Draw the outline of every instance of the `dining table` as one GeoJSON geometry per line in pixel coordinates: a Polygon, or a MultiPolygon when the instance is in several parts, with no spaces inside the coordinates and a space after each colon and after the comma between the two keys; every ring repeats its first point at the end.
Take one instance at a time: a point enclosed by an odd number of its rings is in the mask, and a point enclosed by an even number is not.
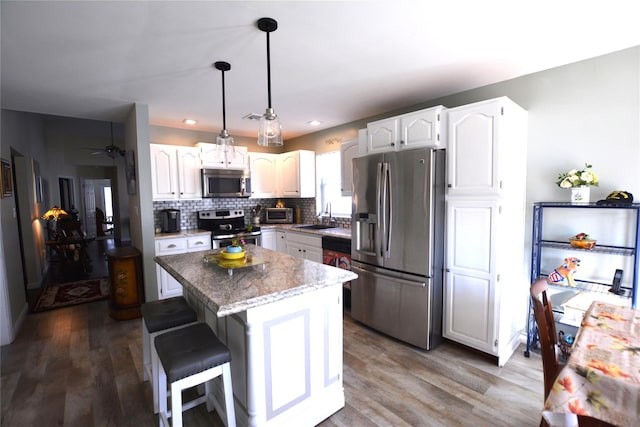
{"type": "Polygon", "coordinates": [[[616,426],[640,426],[640,310],[600,301],[593,301],[585,313],[566,364],[559,373],[545,402],[542,415],[550,426],[567,427],[578,426],[578,415],[594,418],[616,426]]]}

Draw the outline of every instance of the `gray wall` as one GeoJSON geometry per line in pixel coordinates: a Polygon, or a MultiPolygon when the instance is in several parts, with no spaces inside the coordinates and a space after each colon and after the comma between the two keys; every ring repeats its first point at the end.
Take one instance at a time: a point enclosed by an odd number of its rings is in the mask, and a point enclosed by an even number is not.
{"type": "Polygon", "coordinates": [[[600,180],[600,186],[591,189],[591,200],[600,200],[614,190],[627,190],[636,195],[636,202],[640,202],[640,46],[617,52],[445,97],[366,119],[285,142],[287,150],[325,146],[328,139],[335,138],[349,139],[359,128],[366,128],[366,122],[437,105],[443,105],[450,108],[506,95],[528,111],[527,184],[527,226],[526,231],[527,263],[531,238],[532,203],[540,201],[569,201],[569,192],[555,186],[558,173],[583,166],[585,162],[591,163],[600,180]]]}
{"type": "MultiPolygon", "coordinates": [[[[7,304],[0,309],[3,313],[3,324],[8,318],[9,324],[2,327],[1,343],[5,344],[11,341],[28,310],[26,300],[25,285],[28,281],[37,279],[29,276],[37,275],[38,267],[42,261],[43,256],[44,226],[38,219],[43,212],[43,204],[35,203],[33,185],[29,185],[22,195],[20,206],[20,218],[23,225],[23,234],[25,247],[29,248],[31,256],[26,259],[27,277],[23,273],[19,254],[20,242],[17,213],[18,207],[15,195],[0,199],[0,210],[1,234],[4,256],[0,261],[2,265],[0,269],[6,288],[2,289],[3,297],[7,299],[7,304]]],[[[44,130],[42,118],[35,115],[27,115],[3,110],[1,135],[0,158],[11,161],[12,149],[19,165],[20,183],[31,179],[29,167],[34,159],[39,161],[42,173],[46,173],[48,166],[44,141],[44,130]]]]}

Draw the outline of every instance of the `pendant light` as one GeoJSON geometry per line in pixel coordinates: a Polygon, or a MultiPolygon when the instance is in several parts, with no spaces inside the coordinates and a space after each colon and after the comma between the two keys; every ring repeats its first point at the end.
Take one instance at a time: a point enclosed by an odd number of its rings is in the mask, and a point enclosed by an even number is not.
{"type": "Polygon", "coordinates": [[[274,147],[283,145],[281,126],[279,120],[272,107],[271,100],[271,83],[270,60],[270,33],[277,29],[277,21],[271,18],[260,18],[257,23],[260,30],[266,33],[267,47],[267,70],[268,92],[268,106],[264,114],[260,119],[258,139],[258,145],[266,147],[274,147]]]}
{"type": "Polygon", "coordinates": [[[219,149],[221,146],[224,150],[226,152],[230,146],[233,147],[234,142],[233,137],[231,137],[226,129],[226,119],[225,96],[225,72],[230,70],[231,68],[230,64],[223,61],[219,61],[214,63],[214,67],[222,72],[222,102],[223,124],[223,128],[220,133],[216,139],[216,143],[219,149]]]}

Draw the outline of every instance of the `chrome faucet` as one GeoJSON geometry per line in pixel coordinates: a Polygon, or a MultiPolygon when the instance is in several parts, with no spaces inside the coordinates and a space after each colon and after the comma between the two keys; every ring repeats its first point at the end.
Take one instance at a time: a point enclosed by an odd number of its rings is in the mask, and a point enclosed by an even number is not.
{"type": "Polygon", "coordinates": [[[327,203],[327,211],[329,218],[329,225],[335,225],[336,223],[336,219],[332,217],[331,208],[331,202],[327,203]]]}

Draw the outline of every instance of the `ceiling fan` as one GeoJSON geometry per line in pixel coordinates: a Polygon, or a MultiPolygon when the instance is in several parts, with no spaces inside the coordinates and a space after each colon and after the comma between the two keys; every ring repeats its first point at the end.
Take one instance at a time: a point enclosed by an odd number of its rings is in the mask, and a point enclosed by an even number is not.
{"type": "Polygon", "coordinates": [[[91,150],[95,150],[90,154],[95,155],[105,154],[113,160],[119,156],[124,157],[126,151],[120,148],[113,143],[114,139],[113,138],[113,122],[110,123],[111,129],[110,127],[111,135],[111,144],[102,149],[95,149],[91,148],[91,150]]]}

